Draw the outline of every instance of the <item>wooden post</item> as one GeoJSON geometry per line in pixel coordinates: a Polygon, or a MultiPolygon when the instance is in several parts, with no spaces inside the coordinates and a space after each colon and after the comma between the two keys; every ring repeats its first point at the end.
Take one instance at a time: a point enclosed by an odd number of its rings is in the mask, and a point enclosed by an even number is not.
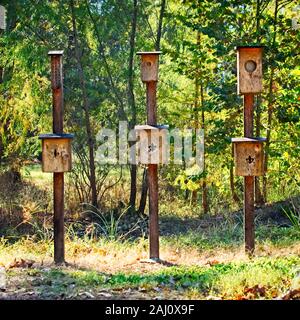
{"type": "MultiPolygon", "coordinates": [[[[262,75],[262,53],[263,51],[261,46],[237,46],[237,88],[238,94],[244,95],[244,138],[253,138],[254,102],[254,95],[262,92],[263,87],[262,82],[263,78],[262,75]]],[[[255,247],[254,213],[254,187],[255,179],[254,174],[250,176],[244,172],[242,175],[244,176],[244,216],[245,250],[248,255],[253,255],[255,247]]],[[[260,156],[256,155],[258,157],[254,163],[256,167],[251,169],[256,176],[264,174],[258,170],[261,165],[260,156]]],[[[238,168],[239,173],[241,168],[238,168]]],[[[261,145],[261,152],[263,150],[261,145]]],[[[237,164],[240,161],[236,161],[237,164]]]]}
{"type": "MultiPolygon", "coordinates": [[[[150,253],[150,259],[159,259],[159,229],[158,206],[158,164],[148,164],[148,174],[149,196],[149,231],[150,253]]],[[[156,100],[156,94],[157,82],[148,82],[146,87],[147,89],[147,125],[157,125],[157,116],[156,109],[157,111],[156,100]]]]}
{"type": "MultiPolygon", "coordinates": [[[[139,52],[136,54],[141,55],[141,79],[146,85],[147,116],[147,124],[153,126],[157,126],[157,111],[156,96],[158,77],[158,64],[160,51],[154,52],[139,52]]],[[[149,231],[150,253],[150,260],[159,261],[159,229],[158,206],[158,164],[148,164],[148,174],[149,196],[149,231]]]]}
{"type": "MultiPolygon", "coordinates": [[[[53,183],[54,205],[54,257],[55,264],[61,264],[65,262],[64,228],[64,172],[55,172],[53,175],[53,183]]],[[[63,51],[50,51],[49,54],[51,58],[51,79],[53,102],[53,133],[58,134],[63,134],[63,83],[62,60],[63,51]]]]}
{"type": "MultiPolygon", "coordinates": [[[[247,254],[251,255],[254,253],[255,245],[254,216],[254,184],[255,176],[245,176],[244,179],[244,222],[245,244],[245,250],[247,254]]],[[[249,138],[253,138],[253,127],[254,105],[254,93],[245,93],[244,96],[244,136],[249,138]]]]}

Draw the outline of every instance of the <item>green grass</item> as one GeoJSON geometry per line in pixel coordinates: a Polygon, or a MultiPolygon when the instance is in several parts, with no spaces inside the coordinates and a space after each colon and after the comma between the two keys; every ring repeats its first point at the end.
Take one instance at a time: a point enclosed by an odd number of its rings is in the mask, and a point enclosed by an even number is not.
{"type": "MultiPolygon", "coordinates": [[[[257,219],[255,228],[256,236],[256,256],[250,260],[242,255],[244,250],[244,234],[242,216],[229,214],[214,220],[207,216],[199,220],[199,208],[189,206],[182,200],[174,201],[166,196],[160,206],[161,226],[168,230],[161,237],[161,257],[174,266],[157,265],[153,266],[140,264],[140,260],[148,256],[148,239],[141,238],[118,241],[99,236],[95,239],[89,233],[79,234],[74,223],[66,224],[66,258],[71,265],[59,268],[52,265],[53,257],[52,224],[43,226],[37,218],[43,211],[51,212],[51,198],[46,196],[52,187],[52,174],[42,173],[40,165],[30,165],[21,172],[30,185],[21,193],[23,201],[22,211],[37,222],[30,236],[10,232],[6,234],[6,238],[0,238],[0,263],[6,267],[10,285],[8,292],[13,296],[20,287],[33,294],[37,298],[81,298],[81,293],[90,292],[96,298],[101,290],[106,290],[115,297],[155,298],[159,297],[180,299],[184,298],[207,299],[211,297],[225,299],[270,299],[278,297],[288,291],[300,268],[300,235],[298,226],[284,227],[277,226],[278,221],[263,222],[257,219]],[[14,259],[31,259],[36,261],[33,269],[11,269],[7,267],[14,259]],[[190,228],[185,228],[185,222],[190,228]]],[[[162,196],[166,193],[162,189],[162,196]]]]}
{"type": "Polygon", "coordinates": [[[37,185],[50,184],[52,183],[52,175],[53,174],[49,173],[42,172],[42,168],[41,164],[34,164],[32,165],[28,165],[22,168],[21,170],[21,174],[22,176],[26,181],[33,182],[37,185]]]}
{"type": "MultiPolygon", "coordinates": [[[[186,233],[183,233],[166,237],[162,237],[162,243],[164,244],[189,248],[196,248],[201,251],[225,248],[235,248],[244,244],[244,232],[242,223],[228,223],[226,222],[218,226],[213,226],[203,230],[199,229],[198,231],[190,231],[186,233]]],[[[291,245],[300,241],[300,233],[298,229],[293,227],[280,227],[272,225],[265,225],[261,224],[261,225],[256,226],[255,232],[256,238],[256,243],[261,245],[268,244],[280,247],[283,247],[291,245]]]]}
{"type": "Polygon", "coordinates": [[[34,241],[29,237],[11,243],[4,239],[0,240],[0,264],[6,265],[15,258],[32,259],[38,262],[33,269],[7,269],[8,278],[12,284],[10,289],[13,295],[17,288],[22,288],[27,292],[34,293],[34,297],[40,299],[56,298],[83,299],[87,291],[89,296],[98,297],[99,292],[104,291],[115,298],[133,298],[198,299],[273,299],[281,296],[290,290],[292,282],[300,270],[299,242],[300,236],[296,227],[282,228],[270,225],[258,225],[256,229],[256,245],[258,254],[251,259],[234,257],[235,252],[239,255],[243,247],[243,228],[239,222],[226,221],[216,226],[211,226],[205,230],[193,231],[175,236],[162,237],[161,245],[162,257],[169,261],[173,261],[177,265],[170,266],[160,265],[154,267],[150,265],[143,269],[143,265],[138,260],[143,257],[147,257],[148,243],[147,239],[138,239],[134,241],[109,241],[103,237],[96,240],[81,238],[68,239],[66,245],[67,261],[72,263],[66,267],[56,267],[51,264],[53,257],[53,241],[34,241]],[[266,247],[268,251],[265,255],[260,247],[266,247]],[[127,262],[129,265],[125,271],[121,271],[127,262]],[[229,257],[222,260],[224,254],[229,257]],[[40,262],[45,261],[45,266],[40,262]]]}
{"type": "MultiPolygon", "coordinates": [[[[27,277],[35,277],[35,281],[32,285],[40,296],[55,296],[63,294],[67,295],[74,291],[79,292],[83,290],[89,290],[96,295],[96,292],[104,289],[121,291],[130,288],[134,290],[144,290],[150,295],[158,290],[163,291],[165,295],[172,294],[187,298],[191,298],[204,299],[212,296],[227,299],[238,299],[242,296],[249,299],[258,298],[270,299],[276,297],[285,293],[289,288],[293,279],[299,271],[300,265],[300,257],[294,256],[281,258],[260,258],[249,262],[231,263],[223,263],[205,267],[191,266],[193,267],[170,267],[159,271],[146,274],[125,273],[107,274],[90,270],[76,270],[68,268],[54,268],[49,270],[35,269],[24,271],[27,277]],[[263,288],[262,292],[256,292],[253,288],[251,295],[246,291],[256,286],[263,288]]],[[[15,277],[20,275],[14,270],[9,272],[10,278],[15,277]]],[[[25,280],[22,285],[27,285],[25,280]]]]}

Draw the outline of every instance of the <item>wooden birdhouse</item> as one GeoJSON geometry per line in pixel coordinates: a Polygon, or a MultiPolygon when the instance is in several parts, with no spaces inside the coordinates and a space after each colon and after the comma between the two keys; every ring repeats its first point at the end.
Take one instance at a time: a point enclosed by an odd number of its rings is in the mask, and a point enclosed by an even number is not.
{"type": "Polygon", "coordinates": [[[44,134],[39,136],[42,141],[42,168],[43,172],[66,172],[71,171],[72,167],[72,161],[71,140],[75,137],[71,134],[44,134]]]}
{"type": "Polygon", "coordinates": [[[143,164],[164,164],[168,162],[168,136],[167,132],[168,126],[163,126],[159,125],[155,126],[145,125],[137,125],[135,127],[136,135],[138,139],[139,143],[138,156],[138,163],[143,164]]]}
{"type": "Polygon", "coordinates": [[[6,28],[6,9],[2,6],[0,4],[0,30],[5,30],[6,28]]]}
{"type": "Polygon", "coordinates": [[[238,176],[260,176],[264,175],[264,161],[263,142],[267,140],[264,138],[233,138],[232,140],[234,147],[234,154],[235,174],[238,176]]]}
{"type": "Polygon", "coordinates": [[[238,87],[237,85],[238,94],[242,94],[251,93],[256,94],[262,92],[263,87],[262,86],[262,57],[263,47],[257,46],[238,46],[237,49],[237,65],[238,87]]]}
{"type": "Polygon", "coordinates": [[[137,55],[141,55],[141,78],[142,82],[157,82],[158,80],[158,75],[159,57],[160,51],[155,51],[153,52],[138,52],[137,55]]]}

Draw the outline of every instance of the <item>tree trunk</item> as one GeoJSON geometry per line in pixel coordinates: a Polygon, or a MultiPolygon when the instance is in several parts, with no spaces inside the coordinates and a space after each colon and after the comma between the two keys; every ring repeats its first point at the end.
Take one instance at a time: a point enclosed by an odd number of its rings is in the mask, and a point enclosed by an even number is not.
{"type": "MultiPolygon", "coordinates": [[[[196,71],[195,84],[195,99],[194,103],[195,107],[195,130],[199,129],[199,121],[198,117],[199,107],[199,88],[200,90],[201,113],[201,129],[205,131],[205,122],[204,99],[204,88],[203,81],[201,73],[199,79],[199,70],[196,71]]],[[[202,210],[205,215],[208,211],[208,204],[207,189],[207,185],[205,176],[203,176],[202,181],[201,187],[202,191],[202,210]]],[[[192,191],[192,203],[195,204],[197,199],[197,190],[192,191]]],[[[197,33],[197,46],[200,47],[201,35],[199,31],[197,33]]],[[[203,171],[204,173],[206,169],[205,164],[205,147],[204,145],[203,167],[203,171]]]]}
{"type": "MultiPolygon", "coordinates": [[[[136,108],[134,92],[134,81],[133,66],[133,62],[135,47],[135,42],[137,23],[137,17],[138,9],[137,0],[133,0],[133,8],[131,28],[130,43],[130,48],[128,68],[128,105],[131,110],[131,114],[130,129],[133,129],[136,124],[136,108]]],[[[129,202],[130,208],[134,213],[135,209],[136,200],[137,186],[137,167],[134,163],[130,167],[131,186],[130,187],[130,200],[129,202]]]]}
{"type": "MultiPolygon", "coordinates": [[[[255,119],[256,137],[260,137],[261,131],[261,94],[258,94],[256,101],[256,115],[255,119]]],[[[261,190],[260,183],[261,180],[260,177],[255,177],[255,203],[258,205],[262,205],[264,202],[261,190]]],[[[260,43],[260,26],[261,6],[261,0],[257,0],[256,3],[256,27],[257,39],[257,43],[260,43]]]]}
{"type": "Polygon", "coordinates": [[[88,0],[85,0],[85,4],[87,9],[88,14],[91,20],[92,24],[94,28],[95,34],[98,41],[98,49],[99,57],[102,59],[104,67],[106,71],[109,81],[112,92],[113,93],[112,98],[114,102],[118,108],[118,115],[120,119],[124,121],[128,121],[126,112],[125,112],[122,94],[120,93],[114,80],[112,70],[110,66],[106,57],[104,45],[103,45],[100,34],[98,28],[98,23],[95,19],[91,11],[88,0]]]}
{"type": "Polygon", "coordinates": [[[97,195],[96,174],[95,170],[94,147],[94,140],[90,122],[89,102],[86,87],[86,83],[84,71],[83,66],[81,59],[81,52],[80,45],[78,41],[78,36],[77,31],[75,14],[74,5],[74,1],[70,0],[70,7],[71,9],[73,34],[75,47],[75,53],[76,57],[80,83],[83,99],[83,105],[85,116],[85,121],[87,137],[87,142],[89,150],[89,171],[90,177],[89,175],[90,186],[92,194],[92,205],[98,208],[97,195]]]}
{"type": "MultiPolygon", "coordinates": [[[[147,169],[145,168],[143,173],[143,177],[141,195],[140,203],[138,211],[142,216],[144,213],[145,208],[147,199],[148,183],[148,176],[147,169]]],[[[166,0],[162,0],[161,4],[159,21],[158,25],[157,34],[155,45],[155,50],[158,51],[160,50],[161,37],[162,35],[163,21],[165,10],[166,0]]]]}
{"type": "Polygon", "coordinates": [[[157,32],[157,34],[155,46],[155,50],[158,51],[160,50],[160,45],[162,33],[163,24],[163,20],[165,11],[166,0],[162,0],[161,5],[159,20],[157,32]]]}
{"type": "MultiPolygon", "coordinates": [[[[260,93],[257,97],[256,102],[257,100],[256,107],[256,118],[255,116],[256,129],[255,133],[256,137],[260,137],[261,131],[261,96],[260,93]]],[[[258,205],[263,205],[264,203],[263,195],[262,194],[260,185],[260,181],[261,181],[260,177],[255,177],[255,203],[258,205]]]]}
{"type": "MultiPolygon", "coordinates": [[[[235,202],[238,204],[240,204],[240,200],[235,190],[234,176],[233,169],[233,164],[231,160],[230,171],[230,187],[233,200],[235,202]]],[[[234,148],[232,143],[231,156],[231,158],[234,159],[234,148]]]]}
{"type": "MultiPolygon", "coordinates": [[[[203,213],[205,214],[208,212],[209,208],[208,202],[207,187],[206,180],[206,176],[204,176],[202,180],[202,203],[203,213]]],[[[201,79],[200,91],[201,105],[201,127],[204,132],[205,130],[205,119],[204,102],[203,83],[201,79]]],[[[204,149],[203,166],[203,170],[204,174],[206,170],[205,160],[206,162],[205,149],[205,137],[204,139],[204,149]]]]}
{"type": "MultiPolygon", "coordinates": [[[[194,112],[192,113],[194,117],[194,128],[197,130],[199,127],[199,103],[199,79],[198,70],[197,73],[195,77],[195,90],[194,103],[193,108],[194,106],[194,112]]],[[[196,205],[197,204],[198,194],[198,190],[193,190],[191,196],[191,201],[192,205],[196,205]]],[[[197,31],[197,45],[201,44],[200,43],[199,31],[198,33],[197,31]]]]}
{"type": "Polygon", "coordinates": [[[147,200],[148,185],[147,180],[148,182],[148,173],[147,169],[144,169],[143,176],[142,188],[141,195],[140,203],[138,211],[139,214],[142,215],[144,214],[147,200]]]}
{"type": "MultiPolygon", "coordinates": [[[[16,28],[18,15],[17,10],[17,0],[12,0],[5,6],[7,10],[6,15],[7,24],[6,22],[6,32],[12,32],[16,28]]],[[[9,132],[10,120],[10,116],[0,124],[3,129],[3,133],[0,136],[0,166],[4,157],[5,147],[4,143],[6,135],[8,138],[10,134],[9,132]]],[[[7,82],[12,78],[13,74],[13,67],[6,67],[0,66],[0,83],[7,82]]],[[[10,168],[8,169],[12,172],[16,170],[16,163],[13,158],[12,163],[9,163],[10,168]]],[[[0,37],[4,31],[0,29],[0,37]]],[[[15,173],[18,175],[21,173],[17,170],[15,173]]],[[[7,99],[11,99],[9,94],[7,99]]]]}
{"type": "MultiPolygon", "coordinates": [[[[274,96],[273,95],[273,85],[274,79],[275,67],[272,65],[271,67],[269,84],[268,105],[268,114],[267,127],[266,142],[265,146],[264,163],[264,171],[267,172],[269,155],[270,145],[271,133],[271,129],[273,113],[274,96]]],[[[273,50],[276,42],[277,24],[278,9],[279,1],[277,0],[275,1],[274,18],[274,22],[273,24],[274,30],[271,48],[273,50]]],[[[263,177],[263,192],[264,202],[267,202],[267,177],[265,174],[263,177]]]]}
{"type": "MultiPolygon", "coordinates": [[[[197,130],[199,127],[199,109],[199,70],[196,70],[195,83],[195,87],[194,106],[194,112],[193,114],[195,118],[194,123],[194,128],[197,130]]],[[[194,206],[197,202],[198,194],[198,190],[193,190],[192,193],[192,197],[191,202],[194,206]]],[[[199,48],[200,45],[200,34],[198,30],[196,38],[196,43],[199,48]]]]}

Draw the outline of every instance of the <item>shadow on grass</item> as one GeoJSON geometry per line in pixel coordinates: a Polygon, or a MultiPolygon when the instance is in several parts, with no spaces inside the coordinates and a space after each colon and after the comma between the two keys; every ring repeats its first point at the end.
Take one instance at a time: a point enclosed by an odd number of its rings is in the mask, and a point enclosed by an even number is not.
{"type": "Polygon", "coordinates": [[[257,283],[268,288],[285,286],[288,290],[288,284],[297,272],[296,268],[300,263],[300,258],[295,256],[283,258],[261,258],[253,261],[229,263],[221,263],[211,266],[204,267],[196,266],[191,267],[181,266],[174,266],[150,273],[144,274],[127,274],[123,273],[109,274],[88,269],[58,268],[38,269],[26,270],[27,274],[33,280],[22,283],[35,299],[106,299],[151,298],[151,296],[163,295],[165,297],[172,295],[182,298],[187,291],[194,290],[198,295],[205,296],[212,294],[225,296],[227,289],[235,292],[257,283]]]}
{"type": "MultiPolygon", "coordinates": [[[[167,229],[167,232],[162,232],[162,242],[172,245],[198,248],[201,249],[228,248],[241,246],[244,242],[244,228],[242,215],[237,215],[229,218],[221,218],[214,220],[210,219],[206,220],[190,221],[177,221],[173,218],[168,220],[165,226],[163,221],[162,223],[163,229],[167,229]],[[176,224],[181,225],[178,230],[174,230],[176,224]]],[[[257,215],[255,222],[255,238],[257,244],[268,242],[270,244],[280,246],[286,246],[291,245],[300,241],[300,234],[298,229],[288,224],[287,219],[282,223],[283,219],[279,220],[263,220],[257,215]]]]}

